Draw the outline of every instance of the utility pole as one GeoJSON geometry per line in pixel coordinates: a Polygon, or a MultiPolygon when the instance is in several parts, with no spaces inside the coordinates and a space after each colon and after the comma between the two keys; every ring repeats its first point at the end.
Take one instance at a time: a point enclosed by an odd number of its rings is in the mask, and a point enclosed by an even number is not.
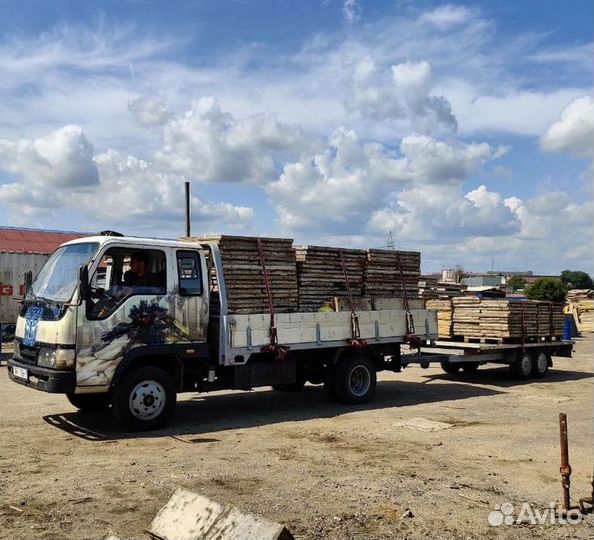
{"type": "Polygon", "coordinates": [[[190,237],[191,233],[190,220],[190,184],[187,180],[185,183],[185,219],[186,237],[190,237]]]}

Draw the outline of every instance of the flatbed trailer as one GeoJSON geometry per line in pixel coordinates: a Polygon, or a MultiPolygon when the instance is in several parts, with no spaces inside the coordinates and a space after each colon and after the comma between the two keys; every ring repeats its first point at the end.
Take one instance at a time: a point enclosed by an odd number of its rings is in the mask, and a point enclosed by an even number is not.
{"type": "Polygon", "coordinates": [[[509,365],[513,376],[520,379],[539,378],[546,376],[549,368],[553,366],[552,357],[564,357],[569,359],[572,355],[574,342],[570,340],[547,340],[530,342],[506,343],[474,343],[445,340],[438,340],[430,344],[423,346],[415,353],[402,355],[401,362],[403,366],[416,363],[428,368],[431,363],[438,362],[446,373],[454,374],[461,370],[468,372],[474,372],[482,365],[489,363],[504,364],[509,365]]]}

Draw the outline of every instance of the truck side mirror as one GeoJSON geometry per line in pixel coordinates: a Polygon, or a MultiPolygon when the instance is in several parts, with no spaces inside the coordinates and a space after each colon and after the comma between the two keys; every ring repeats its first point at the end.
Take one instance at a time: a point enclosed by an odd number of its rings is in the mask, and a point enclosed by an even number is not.
{"type": "Polygon", "coordinates": [[[33,272],[29,271],[24,273],[24,291],[23,298],[27,293],[30,289],[32,284],[33,279],[32,278],[32,273],[33,272]]]}
{"type": "Polygon", "coordinates": [[[88,266],[84,265],[80,267],[79,274],[79,279],[80,285],[79,289],[80,299],[88,301],[90,298],[90,290],[89,281],[88,266]]]}

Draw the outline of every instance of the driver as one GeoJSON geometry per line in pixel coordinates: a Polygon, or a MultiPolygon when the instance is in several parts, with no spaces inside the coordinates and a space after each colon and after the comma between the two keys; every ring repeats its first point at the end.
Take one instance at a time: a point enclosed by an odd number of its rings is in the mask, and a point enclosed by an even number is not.
{"type": "Polygon", "coordinates": [[[157,277],[152,273],[148,272],[148,258],[144,252],[139,251],[131,254],[130,268],[131,269],[124,274],[124,284],[135,287],[151,287],[159,285],[157,277]]]}

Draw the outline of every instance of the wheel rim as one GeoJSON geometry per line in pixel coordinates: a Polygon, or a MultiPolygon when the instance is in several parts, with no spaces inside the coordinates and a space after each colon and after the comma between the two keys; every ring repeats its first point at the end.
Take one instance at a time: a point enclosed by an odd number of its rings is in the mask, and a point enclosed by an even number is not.
{"type": "Polygon", "coordinates": [[[164,387],[158,382],[153,380],[141,381],[136,385],[130,394],[129,401],[129,407],[132,415],[138,419],[146,421],[158,417],[165,407],[166,401],[166,396],[164,387]]]}
{"type": "Polygon", "coordinates": [[[542,352],[538,354],[537,361],[537,370],[539,374],[542,374],[546,372],[548,365],[548,359],[545,353],[542,352]]]}
{"type": "Polygon", "coordinates": [[[359,365],[352,370],[349,377],[349,386],[352,394],[357,397],[364,397],[368,391],[371,385],[371,374],[367,366],[359,365]]]}
{"type": "Polygon", "coordinates": [[[521,370],[524,375],[528,375],[531,371],[532,363],[531,357],[527,354],[524,354],[521,359],[521,370]]]}

